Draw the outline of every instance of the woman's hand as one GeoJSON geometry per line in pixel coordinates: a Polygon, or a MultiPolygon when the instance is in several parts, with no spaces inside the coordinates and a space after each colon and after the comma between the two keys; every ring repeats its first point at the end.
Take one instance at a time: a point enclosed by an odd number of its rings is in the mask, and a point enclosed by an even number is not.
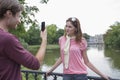
{"type": "Polygon", "coordinates": [[[49,70],[50,71],[46,72],[46,76],[47,76],[51,75],[49,74],[53,72],[49,70]]]}
{"type": "Polygon", "coordinates": [[[110,80],[110,77],[106,76],[107,75],[102,75],[102,79],[103,78],[106,80],[110,80]]]}

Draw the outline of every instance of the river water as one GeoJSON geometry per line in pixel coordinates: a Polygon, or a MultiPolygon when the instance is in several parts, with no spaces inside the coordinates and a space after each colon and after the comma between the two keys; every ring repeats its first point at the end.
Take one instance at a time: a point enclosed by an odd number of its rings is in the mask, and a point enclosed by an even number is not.
{"type": "MultiPolygon", "coordinates": [[[[102,45],[91,45],[89,46],[88,47],[88,48],[87,52],[89,60],[93,63],[95,67],[101,71],[103,73],[113,78],[115,78],[120,79],[120,51],[110,50],[112,49],[104,49],[104,46],[102,45]]],[[[55,49],[53,50],[47,50],[47,53],[45,57],[44,63],[41,69],[43,71],[48,71],[52,66],[58,58],[60,56],[59,51],[59,49],[55,49]]],[[[63,72],[63,69],[62,64],[54,70],[54,72],[61,73],[63,72]]],[[[88,70],[88,75],[91,76],[100,76],[94,73],[94,72],[89,69],[88,70]]]]}

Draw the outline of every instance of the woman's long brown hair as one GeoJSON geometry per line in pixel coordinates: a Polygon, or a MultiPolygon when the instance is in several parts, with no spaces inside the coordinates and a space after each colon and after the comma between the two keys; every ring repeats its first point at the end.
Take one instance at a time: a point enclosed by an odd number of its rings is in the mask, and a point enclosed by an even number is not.
{"type": "MultiPolygon", "coordinates": [[[[76,42],[81,42],[82,36],[82,32],[80,24],[80,21],[75,17],[71,17],[67,19],[66,22],[71,22],[71,23],[76,29],[75,33],[76,39],[75,38],[76,42]]],[[[65,37],[66,36],[66,32],[64,32],[65,37]]]]}

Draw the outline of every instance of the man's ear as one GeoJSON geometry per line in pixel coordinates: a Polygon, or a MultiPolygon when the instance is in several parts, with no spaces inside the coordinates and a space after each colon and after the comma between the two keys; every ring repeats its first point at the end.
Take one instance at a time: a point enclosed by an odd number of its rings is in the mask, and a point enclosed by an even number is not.
{"type": "Polygon", "coordinates": [[[4,16],[9,18],[10,17],[12,16],[12,12],[9,10],[7,10],[5,14],[4,15],[4,16]]]}

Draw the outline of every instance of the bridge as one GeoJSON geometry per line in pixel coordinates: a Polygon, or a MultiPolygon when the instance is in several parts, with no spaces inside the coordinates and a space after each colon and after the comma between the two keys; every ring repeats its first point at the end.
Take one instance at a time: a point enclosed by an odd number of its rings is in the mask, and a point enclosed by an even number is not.
{"type": "MultiPolygon", "coordinates": [[[[23,75],[21,76],[25,78],[23,80],[41,80],[41,75],[43,77],[42,80],[48,80],[46,74],[46,72],[44,72],[33,70],[21,70],[22,74],[23,75]],[[31,78],[32,75],[32,79],[31,78]]],[[[53,77],[53,80],[58,80],[58,77],[62,77],[64,75],[61,73],[50,73],[52,74],[48,74],[53,77]]],[[[88,76],[88,80],[105,80],[103,78],[94,76],[88,76]]],[[[114,79],[110,78],[110,80],[120,80],[120,79],[114,79]]]]}

